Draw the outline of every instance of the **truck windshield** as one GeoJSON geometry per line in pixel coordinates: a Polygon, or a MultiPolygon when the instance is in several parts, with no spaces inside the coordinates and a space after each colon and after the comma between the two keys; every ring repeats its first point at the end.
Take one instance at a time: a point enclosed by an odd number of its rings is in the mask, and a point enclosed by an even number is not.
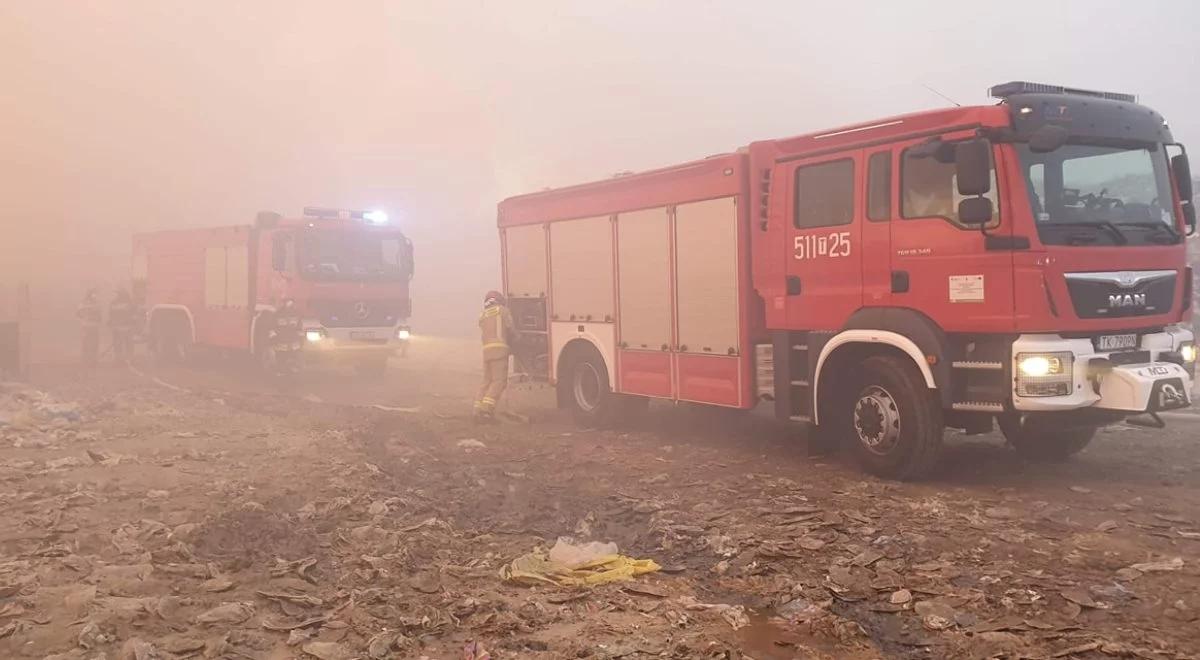
{"type": "Polygon", "coordinates": [[[1017,148],[1040,238],[1044,244],[1069,245],[1155,245],[1178,244],[1182,239],[1176,229],[1173,198],[1167,161],[1162,148],[1157,145],[1125,146],[1103,146],[1071,143],[1045,155],[1034,153],[1024,144],[1018,144],[1017,148]]]}
{"type": "Polygon", "coordinates": [[[407,270],[406,242],[403,237],[396,235],[384,235],[348,230],[313,229],[302,233],[298,257],[300,272],[310,279],[363,281],[368,280],[398,280],[406,276],[407,270]]]}

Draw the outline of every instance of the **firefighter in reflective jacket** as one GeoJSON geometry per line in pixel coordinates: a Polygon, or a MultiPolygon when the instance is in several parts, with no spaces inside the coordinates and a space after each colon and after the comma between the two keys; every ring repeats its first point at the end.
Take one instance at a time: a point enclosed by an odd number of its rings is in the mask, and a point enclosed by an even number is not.
{"type": "Polygon", "coordinates": [[[507,385],[509,365],[510,347],[509,342],[515,333],[515,326],[510,312],[505,305],[503,295],[495,291],[491,291],[485,296],[484,307],[478,322],[481,332],[483,359],[483,381],[475,402],[475,417],[483,421],[492,419],[498,402],[507,385]]]}

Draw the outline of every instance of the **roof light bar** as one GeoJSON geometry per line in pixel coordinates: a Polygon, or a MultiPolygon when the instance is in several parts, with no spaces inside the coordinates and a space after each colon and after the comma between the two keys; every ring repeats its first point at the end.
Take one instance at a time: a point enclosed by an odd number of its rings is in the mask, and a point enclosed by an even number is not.
{"type": "MultiPolygon", "coordinates": [[[[348,219],[355,217],[354,212],[347,210],[318,207],[304,207],[303,212],[305,217],[327,218],[348,219]]],[[[361,217],[361,211],[358,216],[361,217]]]]}
{"type": "Polygon", "coordinates": [[[359,210],[338,209],[319,207],[304,207],[303,212],[304,217],[330,219],[351,220],[349,219],[362,220],[374,224],[387,224],[388,216],[383,210],[373,210],[369,211],[359,210]]]}
{"type": "Polygon", "coordinates": [[[989,89],[989,95],[994,98],[1005,99],[1011,95],[1028,93],[1079,95],[1133,103],[1137,103],[1137,96],[1133,94],[1082,89],[1063,86],[1021,81],[1014,81],[994,86],[989,89]]]}

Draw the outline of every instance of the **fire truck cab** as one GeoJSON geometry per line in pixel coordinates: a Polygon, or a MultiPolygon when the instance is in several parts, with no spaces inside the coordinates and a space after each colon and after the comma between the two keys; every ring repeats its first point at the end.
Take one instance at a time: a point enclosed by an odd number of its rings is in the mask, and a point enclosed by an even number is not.
{"type": "Polygon", "coordinates": [[[1128,95],[1018,82],[991,88],[999,104],[922,112],[797,137],[756,142],[735,152],[683,165],[504,200],[499,210],[506,288],[524,337],[516,352],[558,385],[560,402],[591,423],[652,397],[746,409],[770,399],[779,418],[814,424],[818,437],[849,445],[868,471],[898,478],[922,476],[936,464],[945,425],[983,433],[997,423],[1016,449],[1033,458],[1061,459],[1085,447],[1098,427],[1130,416],[1189,406],[1196,351],[1189,327],[1192,281],[1183,240],[1196,229],[1188,160],[1161,116],[1128,95]]]}
{"type": "Polygon", "coordinates": [[[248,351],[267,369],[326,359],[348,362],[363,372],[382,373],[391,354],[405,349],[411,333],[407,324],[411,311],[409,283],[413,273],[412,243],[380,213],[308,207],[301,218],[285,218],[273,212],[260,212],[254,225],[163,231],[134,236],[134,290],[144,291],[147,314],[147,337],[160,358],[179,359],[197,346],[248,351]]]}

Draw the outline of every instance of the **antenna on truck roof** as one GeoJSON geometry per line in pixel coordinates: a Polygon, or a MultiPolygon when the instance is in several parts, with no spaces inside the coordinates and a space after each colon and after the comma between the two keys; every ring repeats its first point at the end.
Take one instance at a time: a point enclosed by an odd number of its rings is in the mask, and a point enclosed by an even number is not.
{"type": "Polygon", "coordinates": [[[958,107],[961,107],[961,104],[956,101],[948,96],[942,93],[930,86],[923,83],[920,83],[922,87],[934,94],[958,107]]]}

